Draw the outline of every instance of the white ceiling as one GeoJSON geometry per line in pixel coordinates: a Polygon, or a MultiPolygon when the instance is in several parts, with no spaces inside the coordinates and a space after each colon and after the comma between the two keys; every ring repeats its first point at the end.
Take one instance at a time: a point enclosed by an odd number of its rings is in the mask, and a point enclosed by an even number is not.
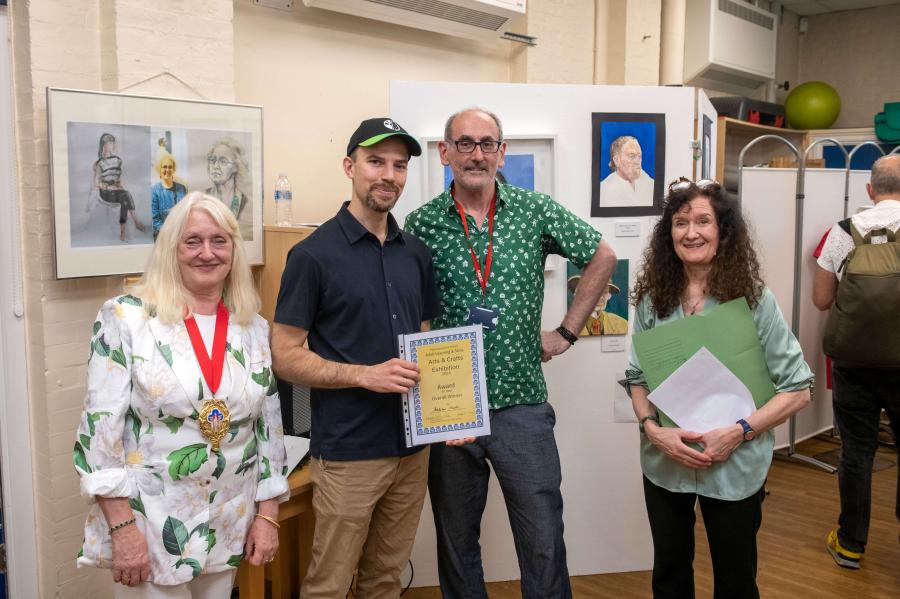
{"type": "Polygon", "coordinates": [[[862,9],[888,5],[900,4],[900,0],[781,0],[781,4],[787,9],[802,16],[812,15],[840,11],[862,9]]]}

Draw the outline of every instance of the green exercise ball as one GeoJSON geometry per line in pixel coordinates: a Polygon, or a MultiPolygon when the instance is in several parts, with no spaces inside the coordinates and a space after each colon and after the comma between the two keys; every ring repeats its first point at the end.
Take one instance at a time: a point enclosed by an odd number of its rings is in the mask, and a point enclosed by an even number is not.
{"type": "Polygon", "coordinates": [[[791,127],[797,129],[822,129],[830,127],[838,118],[841,108],[841,100],[837,91],[829,84],[819,81],[809,81],[798,86],[790,92],[785,101],[785,109],[788,122],[791,127]]]}

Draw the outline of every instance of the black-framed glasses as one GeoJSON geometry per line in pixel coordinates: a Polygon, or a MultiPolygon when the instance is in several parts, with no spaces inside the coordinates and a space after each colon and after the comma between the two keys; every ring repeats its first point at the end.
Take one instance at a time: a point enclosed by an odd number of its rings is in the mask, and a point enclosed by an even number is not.
{"type": "Polygon", "coordinates": [[[462,140],[447,140],[455,145],[457,151],[461,153],[473,153],[476,147],[480,147],[482,152],[486,154],[498,152],[503,140],[485,140],[479,141],[464,139],[462,140]]]}

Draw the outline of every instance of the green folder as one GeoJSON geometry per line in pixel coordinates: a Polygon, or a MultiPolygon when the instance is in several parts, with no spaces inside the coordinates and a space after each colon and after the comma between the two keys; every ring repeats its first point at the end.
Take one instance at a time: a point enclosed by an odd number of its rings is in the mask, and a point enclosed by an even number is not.
{"type": "MultiPolygon", "coordinates": [[[[639,363],[651,392],[702,347],[706,348],[749,388],[757,409],[763,405],[775,395],[775,388],[769,372],[752,314],[745,298],[740,298],[716,306],[708,311],[635,334],[632,340],[639,363]]],[[[671,420],[661,412],[663,426],[674,426],[671,420]]]]}

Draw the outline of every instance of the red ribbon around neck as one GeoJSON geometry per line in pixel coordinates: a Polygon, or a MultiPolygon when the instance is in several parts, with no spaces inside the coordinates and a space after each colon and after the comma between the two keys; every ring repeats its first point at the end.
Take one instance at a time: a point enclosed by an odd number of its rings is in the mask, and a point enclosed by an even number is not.
{"type": "Polygon", "coordinates": [[[223,371],[229,314],[222,299],[217,305],[215,328],[212,349],[212,355],[207,354],[206,348],[197,324],[193,316],[186,318],[184,322],[203,376],[210,390],[214,396],[218,389],[221,381],[223,371]]]}

